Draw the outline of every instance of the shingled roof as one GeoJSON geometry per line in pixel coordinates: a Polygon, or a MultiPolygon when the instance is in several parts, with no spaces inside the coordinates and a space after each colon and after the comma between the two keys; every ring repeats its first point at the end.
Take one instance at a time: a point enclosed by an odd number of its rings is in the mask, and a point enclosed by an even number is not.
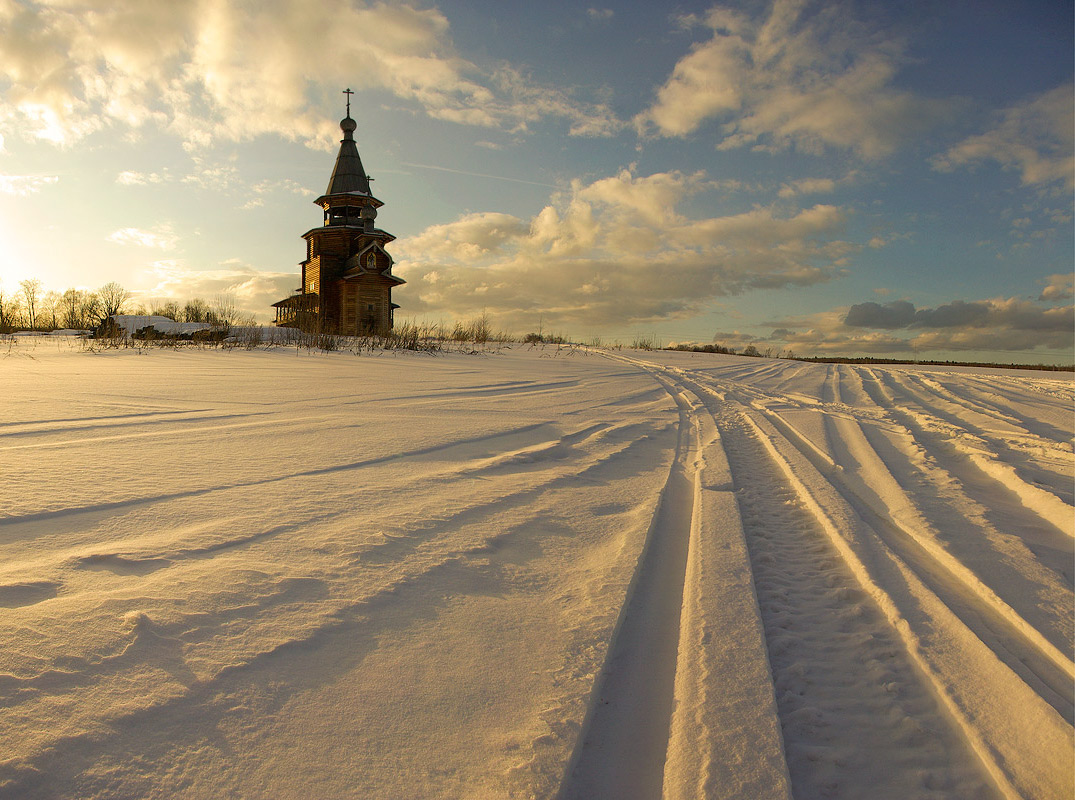
{"type": "Polygon", "coordinates": [[[354,192],[370,195],[369,179],[364,170],[353,134],[358,124],[348,115],[339,124],[344,134],[339,152],[325,195],[327,196],[354,192]]]}

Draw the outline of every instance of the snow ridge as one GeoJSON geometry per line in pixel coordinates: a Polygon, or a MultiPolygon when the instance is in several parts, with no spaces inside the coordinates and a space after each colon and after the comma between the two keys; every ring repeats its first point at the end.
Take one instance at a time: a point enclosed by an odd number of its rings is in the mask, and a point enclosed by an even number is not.
{"type": "Polygon", "coordinates": [[[293,351],[81,351],[53,340],[5,361],[0,419],[0,641],[0,798],[218,797],[665,797],[1069,798],[1073,794],[1075,719],[1075,535],[1075,386],[1069,376],[984,370],[817,364],[688,353],[506,350],[494,357],[318,354],[293,351]]]}

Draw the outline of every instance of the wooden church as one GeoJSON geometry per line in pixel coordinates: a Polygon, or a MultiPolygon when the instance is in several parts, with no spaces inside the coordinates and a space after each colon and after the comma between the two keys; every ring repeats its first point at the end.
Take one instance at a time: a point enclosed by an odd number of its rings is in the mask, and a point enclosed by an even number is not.
{"type": "Polygon", "coordinates": [[[277,325],[340,335],[385,335],[392,329],[395,305],[391,298],[392,288],[406,282],[392,275],[393,260],[385,248],[395,237],[375,226],[377,209],[384,204],[371,194],[369,177],[364,170],[353,135],[358,125],[350,116],[350,93],[347,89],[347,116],[339,123],[344,136],[325,194],[313,202],[323,209],[323,225],[303,234],[307,247],[306,258],[302,263],[302,284],[295,294],[274,304],[277,325]]]}

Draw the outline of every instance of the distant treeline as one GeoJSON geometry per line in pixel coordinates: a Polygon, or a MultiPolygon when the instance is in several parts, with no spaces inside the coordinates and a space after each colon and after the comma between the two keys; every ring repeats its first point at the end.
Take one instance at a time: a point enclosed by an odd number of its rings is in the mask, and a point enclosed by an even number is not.
{"type": "Polygon", "coordinates": [[[83,330],[94,328],[110,315],[119,313],[131,295],[117,283],[109,282],[96,291],[69,289],[63,292],[44,291],[40,279],[28,279],[20,282],[18,292],[7,292],[0,286],[0,333],[8,333],[21,330],[48,331],[64,328],[83,330]]]}
{"type": "Polygon", "coordinates": [[[723,346],[711,344],[697,345],[677,344],[663,349],[684,352],[708,353],[732,355],[737,354],[735,350],[723,346]]]}
{"type": "Polygon", "coordinates": [[[980,367],[1030,370],[1075,372],[1075,365],[1023,364],[1011,363],[917,359],[916,360],[864,357],[851,358],[847,357],[793,357],[792,360],[817,363],[860,364],[899,365],[903,364],[960,367],[980,367]]]}
{"type": "Polygon", "coordinates": [[[210,303],[198,297],[182,302],[174,300],[150,302],[131,306],[131,294],[118,283],[111,281],[95,291],[71,288],[63,292],[44,291],[41,280],[31,279],[20,282],[18,291],[6,291],[0,285],[0,334],[18,331],[51,331],[59,329],[91,330],[100,326],[103,321],[116,314],[154,315],[166,317],[176,322],[206,323],[223,326],[253,325],[253,317],[240,313],[234,298],[225,294],[210,303]]]}
{"type": "Polygon", "coordinates": [[[675,351],[737,355],[752,357],[772,357],[814,363],[897,365],[904,364],[959,367],[976,367],[1075,372],[1075,365],[1022,364],[1010,363],[938,360],[916,360],[870,357],[810,357],[796,356],[790,351],[784,354],[773,354],[772,347],[760,352],[754,345],[749,345],[742,351],[714,344],[697,345],[677,344],[662,349],[675,351]]]}

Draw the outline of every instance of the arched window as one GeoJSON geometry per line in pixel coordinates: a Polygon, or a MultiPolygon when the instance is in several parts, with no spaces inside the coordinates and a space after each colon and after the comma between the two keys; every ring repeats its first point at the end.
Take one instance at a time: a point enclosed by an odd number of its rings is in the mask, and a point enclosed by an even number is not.
{"type": "Polygon", "coordinates": [[[375,254],[372,250],[367,257],[367,267],[371,269],[376,269],[376,258],[375,254]]]}

